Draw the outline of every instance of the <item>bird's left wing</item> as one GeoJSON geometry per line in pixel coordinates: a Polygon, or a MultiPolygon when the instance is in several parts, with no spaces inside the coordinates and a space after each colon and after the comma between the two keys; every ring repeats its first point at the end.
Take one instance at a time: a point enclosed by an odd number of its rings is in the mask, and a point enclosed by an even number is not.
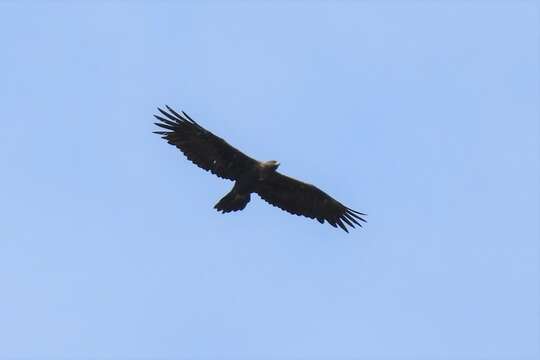
{"type": "Polygon", "coordinates": [[[270,176],[257,184],[256,193],[264,200],[270,204],[295,215],[301,215],[309,218],[316,219],[323,224],[325,220],[334,227],[339,226],[348,233],[346,224],[354,228],[354,224],[362,226],[357,220],[367,222],[360,216],[367,215],[351,209],[345,206],[315,186],[292,178],[284,175],[276,171],[270,176]]]}
{"type": "Polygon", "coordinates": [[[154,131],[170,144],[175,146],[184,153],[187,158],[202,169],[209,171],[219,177],[232,180],[237,180],[239,176],[251,167],[256,166],[257,161],[243,153],[229,144],[223,139],[215,135],[201,126],[192,119],[184,112],[180,114],[168,106],[166,106],[168,112],[158,108],[161,115],[153,115],[160,121],[154,124],[168,131],[154,131]]]}

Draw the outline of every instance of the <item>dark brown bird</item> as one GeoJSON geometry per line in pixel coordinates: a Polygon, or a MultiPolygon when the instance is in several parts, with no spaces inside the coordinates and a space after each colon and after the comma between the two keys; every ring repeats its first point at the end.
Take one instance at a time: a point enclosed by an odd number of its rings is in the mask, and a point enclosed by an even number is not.
{"type": "Polygon", "coordinates": [[[361,217],[366,215],[345,206],[315,186],[289,177],[276,171],[280,164],[274,160],[260,162],[246,155],[229,144],[224,140],[202,127],[185,113],[179,114],[167,105],[168,112],[158,108],[162,116],[154,115],[159,121],[156,125],[168,131],[154,131],[170,144],[176,146],[188,159],[201,168],[211,172],[219,177],[235,181],[234,188],[213,207],[225,213],[244,209],[249,201],[252,193],[257,193],[263,200],[292,214],[300,215],[317,220],[321,223],[327,222],[334,227],[339,227],[348,232],[346,225],[353,227],[357,225],[362,226],[358,221],[367,222],[361,217]]]}

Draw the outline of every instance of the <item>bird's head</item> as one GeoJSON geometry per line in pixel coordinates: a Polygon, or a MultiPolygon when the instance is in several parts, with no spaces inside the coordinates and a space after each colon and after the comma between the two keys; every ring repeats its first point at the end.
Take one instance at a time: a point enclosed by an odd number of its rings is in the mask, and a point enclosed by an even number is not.
{"type": "Polygon", "coordinates": [[[276,171],[280,164],[279,162],[274,160],[269,160],[271,161],[266,161],[264,164],[267,168],[273,171],[276,171]]]}
{"type": "Polygon", "coordinates": [[[270,160],[269,163],[270,166],[273,171],[277,170],[278,166],[279,168],[280,163],[278,161],[274,160],[270,160]]]}

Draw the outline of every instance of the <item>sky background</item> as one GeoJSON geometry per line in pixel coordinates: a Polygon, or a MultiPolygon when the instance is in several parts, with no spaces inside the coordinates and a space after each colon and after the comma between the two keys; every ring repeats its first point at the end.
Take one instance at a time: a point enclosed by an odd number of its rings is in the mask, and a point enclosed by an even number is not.
{"type": "Polygon", "coordinates": [[[0,359],[348,359],[430,359],[532,360],[540,357],[540,9],[537,2],[520,1],[196,2],[98,2],[88,3],[8,1],[0,4],[1,81],[0,92],[0,359]],[[233,185],[202,171],[152,133],[154,108],[166,104],[185,111],[200,123],[257,159],[279,159],[283,173],[314,183],[350,207],[369,214],[367,227],[348,233],[282,212],[254,196],[244,212],[222,215],[211,208],[233,185]]]}

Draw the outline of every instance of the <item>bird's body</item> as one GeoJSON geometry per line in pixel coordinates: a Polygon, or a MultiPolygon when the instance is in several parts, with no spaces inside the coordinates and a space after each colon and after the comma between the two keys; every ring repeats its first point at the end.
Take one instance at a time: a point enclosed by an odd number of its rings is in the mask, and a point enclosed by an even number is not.
{"type": "Polygon", "coordinates": [[[250,200],[252,193],[256,193],[265,201],[290,213],[316,219],[323,224],[325,220],[334,227],[339,226],[348,233],[345,223],[354,228],[354,224],[362,226],[357,220],[366,222],[361,216],[366,215],[346,207],[315,186],[289,177],[276,171],[280,164],[274,160],[260,162],[250,157],[228,144],[225,140],[213,134],[199,125],[185,113],[181,115],[167,106],[168,112],[158,108],[163,116],[154,115],[160,122],[155,124],[169,131],[155,131],[169,143],[180,149],[188,159],[198,166],[218,176],[235,182],[233,189],[214,206],[217,210],[225,213],[244,209],[250,200]]]}
{"type": "Polygon", "coordinates": [[[261,183],[267,180],[271,176],[273,176],[279,164],[275,161],[260,162],[254,166],[247,169],[244,173],[240,174],[235,182],[233,189],[215,205],[216,209],[225,213],[244,209],[247,204],[250,200],[250,194],[256,192],[261,183]]]}

